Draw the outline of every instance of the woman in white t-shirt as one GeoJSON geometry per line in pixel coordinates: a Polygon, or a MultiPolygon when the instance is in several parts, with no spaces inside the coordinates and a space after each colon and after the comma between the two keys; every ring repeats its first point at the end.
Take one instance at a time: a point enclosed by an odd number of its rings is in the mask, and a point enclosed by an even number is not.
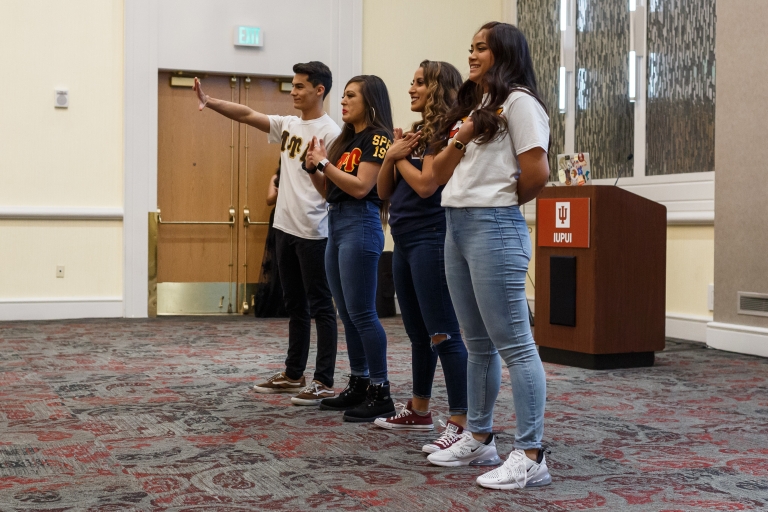
{"type": "Polygon", "coordinates": [[[538,95],[535,75],[526,40],[517,28],[506,23],[491,22],[483,26],[473,38],[469,59],[469,78],[459,90],[456,107],[449,112],[441,129],[433,140],[449,142],[436,143],[433,171],[438,183],[447,183],[441,198],[446,211],[445,267],[448,285],[468,351],[467,385],[468,393],[468,419],[464,437],[449,448],[429,455],[428,461],[440,466],[495,465],[500,463],[492,431],[494,404],[498,395],[502,379],[501,358],[509,369],[516,415],[515,449],[502,466],[477,478],[477,483],[484,487],[510,489],[546,485],[551,482],[542,446],[546,385],[544,369],[535,346],[530,327],[525,292],[525,277],[531,255],[531,244],[527,226],[518,206],[532,200],[545,185],[549,175],[547,156],[549,141],[548,115],[538,95]]]}

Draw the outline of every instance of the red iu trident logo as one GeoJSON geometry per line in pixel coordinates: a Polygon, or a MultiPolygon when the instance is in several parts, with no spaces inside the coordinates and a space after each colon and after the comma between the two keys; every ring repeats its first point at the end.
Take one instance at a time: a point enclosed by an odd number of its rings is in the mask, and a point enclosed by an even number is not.
{"type": "Polygon", "coordinates": [[[570,228],[570,212],[571,206],[570,202],[556,202],[556,212],[557,216],[555,228],[558,229],[566,229],[570,228]]]}

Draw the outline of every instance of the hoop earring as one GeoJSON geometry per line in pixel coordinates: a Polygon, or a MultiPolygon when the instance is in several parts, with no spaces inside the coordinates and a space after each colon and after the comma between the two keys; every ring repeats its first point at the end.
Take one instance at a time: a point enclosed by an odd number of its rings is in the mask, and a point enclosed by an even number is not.
{"type": "Polygon", "coordinates": [[[372,107],[370,107],[370,109],[373,113],[373,115],[371,123],[372,125],[375,120],[375,115],[376,117],[375,109],[372,107]]]}

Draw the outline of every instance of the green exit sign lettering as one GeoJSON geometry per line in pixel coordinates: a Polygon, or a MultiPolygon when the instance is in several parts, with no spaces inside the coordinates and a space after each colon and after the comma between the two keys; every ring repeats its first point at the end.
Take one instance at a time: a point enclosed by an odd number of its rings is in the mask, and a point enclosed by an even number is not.
{"type": "Polygon", "coordinates": [[[259,27],[235,26],[234,41],[235,46],[259,47],[263,47],[263,32],[259,27]]]}

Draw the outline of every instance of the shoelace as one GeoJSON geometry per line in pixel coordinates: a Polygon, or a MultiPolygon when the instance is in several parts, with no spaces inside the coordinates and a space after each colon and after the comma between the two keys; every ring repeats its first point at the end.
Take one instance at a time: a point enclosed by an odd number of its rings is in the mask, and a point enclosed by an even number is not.
{"type": "Polygon", "coordinates": [[[441,444],[446,445],[452,445],[464,434],[457,434],[458,429],[454,428],[449,429],[447,425],[442,420],[438,420],[441,426],[444,430],[440,437],[433,443],[437,445],[441,444]]]}
{"type": "Polygon", "coordinates": [[[348,382],[346,386],[339,395],[340,399],[342,397],[346,397],[348,394],[352,392],[352,388],[351,386],[352,382],[351,379],[352,375],[351,374],[347,374],[343,376],[347,378],[349,378],[348,382]]]}
{"type": "Polygon", "coordinates": [[[383,399],[382,395],[383,391],[383,385],[377,384],[372,384],[368,387],[366,400],[364,401],[363,405],[369,407],[373,407],[377,406],[377,402],[383,399]]]}
{"type": "Polygon", "coordinates": [[[394,404],[395,408],[397,412],[395,416],[394,416],[389,419],[397,419],[405,417],[411,415],[411,411],[407,409],[407,404],[399,403],[399,402],[394,404]]]}
{"type": "Polygon", "coordinates": [[[465,432],[460,435],[458,440],[451,446],[447,450],[458,456],[462,456],[469,452],[465,451],[468,449],[472,450],[466,445],[473,439],[471,432],[465,432]]]}
{"type": "Polygon", "coordinates": [[[268,379],[268,382],[273,382],[279,378],[283,377],[283,372],[277,372],[277,373],[268,379]]]}
{"type": "Polygon", "coordinates": [[[523,451],[517,450],[511,452],[504,464],[492,472],[497,474],[492,477],[500,478],[504,480],[514,480],[521,489],[526,486],[528,478],[528,473],[525,460],[527,457],[523,451]]]}
{"type": "Polygon", "coordinates": [[[319,393],[321,389],[319,384],[315,382],[313,382],[303,390],[300,392],[303,393],[317,394],[319,393]]]}

